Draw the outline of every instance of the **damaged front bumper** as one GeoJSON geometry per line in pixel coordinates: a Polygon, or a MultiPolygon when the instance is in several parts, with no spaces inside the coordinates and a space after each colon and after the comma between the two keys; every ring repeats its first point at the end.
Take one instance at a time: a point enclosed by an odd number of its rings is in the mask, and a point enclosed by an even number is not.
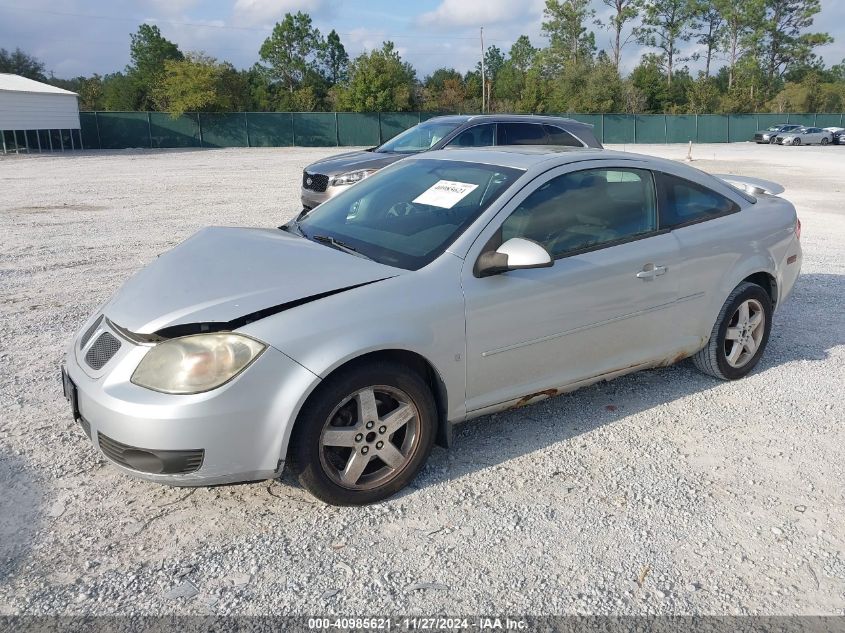
{"type": "Polygon", "coordinates": [[[186,395],[165,394],[134,385],[130,379],[139,362],[151,347],[138,344],[124,337],[105,319],[83,350],[75,340],[68,352],[63,370],[64,395],[70,400],[74,415],[98,450],[115,465],[131,475],[160,483],[180,486],[207,485],[262,479],[277,476],[283,467],[287,444],[296,415],[303,398],[319,379],[312,373],[276,349],[269,347],[243,372],[229,382],[208,392],[186,395]],[[116,353],[96,370],[90,365],[85,353],[104,332],[113,336],[121,343],[116,353]]]}

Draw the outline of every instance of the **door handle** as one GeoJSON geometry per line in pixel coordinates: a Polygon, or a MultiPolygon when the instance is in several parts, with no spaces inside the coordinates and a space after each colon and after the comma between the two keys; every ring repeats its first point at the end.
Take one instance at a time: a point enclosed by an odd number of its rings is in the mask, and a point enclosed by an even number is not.
{"type": "Polygon", "coordinates": [[[666,273],[668,269],[666,266],[658,265],[659,266],[649,263],[644,266],[643,269],[636,274],[636,278],[642,279],[646,281],[650,281],[657,277],[666,273]]]}

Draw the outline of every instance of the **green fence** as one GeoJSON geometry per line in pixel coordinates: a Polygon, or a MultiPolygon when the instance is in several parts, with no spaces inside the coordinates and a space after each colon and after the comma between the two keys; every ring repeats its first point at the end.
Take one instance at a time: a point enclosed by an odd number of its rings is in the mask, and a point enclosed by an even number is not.
{"type": "MultiPolygon", "coordinates": [[[[164,112],[81,112],[81,144],[87,149],[226,147],[284,147],[375,146],[404,130],[437,115],[423,112],[399,113],[287,113],[190,113],[174,119],[164,112]]],[[[819,127],[845,126],[845,114],[835,114],[648,115],[607,114],[593,115],[562,113],[567,116],[594,126],[595,135],[603,144],[668,143],[725,143],[751,140],[755,131],[780,123],[795,123],[819,127]]]]}

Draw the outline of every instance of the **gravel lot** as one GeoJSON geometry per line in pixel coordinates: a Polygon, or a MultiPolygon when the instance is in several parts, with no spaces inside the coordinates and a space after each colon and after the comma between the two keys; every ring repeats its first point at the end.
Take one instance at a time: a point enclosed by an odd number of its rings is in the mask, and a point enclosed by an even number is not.
{"type": "MultiPolygon", "coordinates": [[[[695,165],[707,171],[741,173],[780,181],[802,217],[805,263],[794,295],[779,313],[764,360],[750,377],[728,385],[699,374],[689,362],[604,383],[513,412],[487,417],[460,427],[452,451],[438,448],[410,490],[388,502],[367,508],[332,508],[316,502],[290,478],[215,488],[175,489],[129,479],[98,457],[67,409],[57,376],[63,350],[83,320],[136,269],[207,224],[275,226],[296,213],[301,168],[332,149],[119,151],[50,156],[0,156],[0,569],[0,614],[361,614],[405,613],[646,614],[845,614],[845,240],[845,147],[779,147],[738,144],[695,146],[695,165]]],[[[636,146],[627,149],[681,159],[687,146],[636,146]]]]}

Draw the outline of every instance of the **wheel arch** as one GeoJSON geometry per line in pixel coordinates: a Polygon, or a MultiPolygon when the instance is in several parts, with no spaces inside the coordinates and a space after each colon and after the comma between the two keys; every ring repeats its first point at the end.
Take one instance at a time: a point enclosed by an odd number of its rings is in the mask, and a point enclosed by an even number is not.
{"type": "Polygon", "coordinates": [[[746,276],[740,283],[746,282],[755,284],[763,288],[767,293],[771,300],[773,309],[777,306],[779,292],[777,278],[770,273],[765,271],[759,271],[746,276]]]}
{"type": "Polygon", "coordinates": [[[387,348],[369,351],[340,361],[329,369],[322,378],[313,384],[296,409],[282,448],[282,456],[286,459],[290,448],[290,440],[299,421],[300,414],[314,396],[319,384],[340,372],[356,365],[377,361],[390,361],[399,363],[410,368],[423,378],[430,388],[437,407],[437,426],[436,443],[447,448],[451,446],[453,425],[448,418],[448,393],[446,382],[432,363],[418,352],[397,348],[387,348]]]}
{"type": "Polygon", "coordinates": [[[772,300],[773,310],[777,304],[779,286],[775,273],[776,267],[771,253],[764,251],[756,253],[728,271],[721,279],[708,298],[705,309],[702,313],[700,325],[704,343],[709,340],[710,332],[726,299],[741,283],[746,282],[754,283],[764,289],[772,300]]]}

